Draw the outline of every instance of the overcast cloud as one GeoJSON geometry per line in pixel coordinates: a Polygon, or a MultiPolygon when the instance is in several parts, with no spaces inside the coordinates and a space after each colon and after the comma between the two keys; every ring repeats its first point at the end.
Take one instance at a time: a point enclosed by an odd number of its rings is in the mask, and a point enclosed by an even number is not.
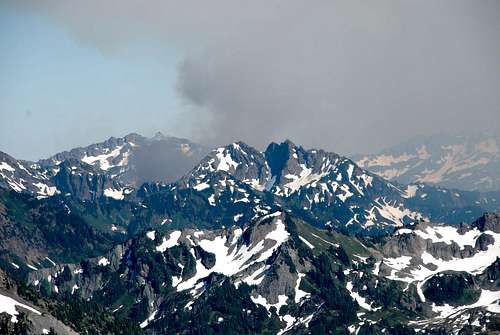
{"type": "Polygon", "coordinates": [[[344,153],[375,151],[418,134],[430,134],[443,131],[486,131],[500,133],[500,1],[212,1],[208,2],[188,1],[32,1],[15,0],[11,6],[43,15],[63,26],[81,43],[95,47],[110,57],[119,57],[122,47],[145,38],[179,50],[184,58],[178,66],[177,93],[182,102],[181,120],[187,133],[180,134],[194,139],[219,144],[241,139],[260,148],[270,141],[289,138],[308,147],[320,147],[344,153]]]}

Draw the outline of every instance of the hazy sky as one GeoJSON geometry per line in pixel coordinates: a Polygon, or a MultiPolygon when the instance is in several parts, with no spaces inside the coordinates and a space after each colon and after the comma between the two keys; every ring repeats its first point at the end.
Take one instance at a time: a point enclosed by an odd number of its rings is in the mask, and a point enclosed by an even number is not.
{"type": "Polygon", "coordinates": [[[69,148],[135,132],[151,135],[156,131],[216,144],[239,140],[261,147],[273,140],[291,139],[307,147],[315,146],[343,153],[375,151],[418,134],[468,130],[500,133],[500,1],[493,1],[215,1],[208,2],[190,1],[103,1],[4,0],[0,4],[0,149],[20,158],[35,159],[69,148]]]}

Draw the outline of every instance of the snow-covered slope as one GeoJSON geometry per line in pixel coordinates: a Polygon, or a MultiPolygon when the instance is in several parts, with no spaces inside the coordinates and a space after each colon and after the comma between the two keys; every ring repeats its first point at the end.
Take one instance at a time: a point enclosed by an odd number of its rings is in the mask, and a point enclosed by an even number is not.
{"type": "Polygon", "coordinates": [[[5,153],[0,152],[0,186],[12,189],[17,192],[24,192],[31,193],[40,197],[51,196],[60,192],[55,188],[51,179],[58,171],[57,167],[50,169],[42,169],[38,164],[30,162],[17,160],[5,153]]]}
{"type": "Polygon", "coordinates": [[[269,145],[265,152],[261,152],[241,142],[234,143],[214,150],[210,153],[189,173],[181,180],[180,187],[190,187],[200,192],[208,194],[214,206],[225,189],[244,191],[241,198],[232,197],[234,201],[247,201],[251,198],[271,198],[321,226],[328,225],[339,227],[346,227],[350,230],[391,230],[396,226],[400,226],[423,220],[448,221],[453,216],[452,222],[472,219],[482,213],[484,209],[496,210],[499,206],[494,195],[455,191],[419,184],[404,186],[390,182],[361,168],[350,159],[318,149],[306,150],[288,141],[279,144],[273,143],[269,145]],[[235,183],[248,185],[245,189],[233,187],[235,183]]]}
{"type": "Polygon", "coordinates": [[[65,195],[70,195],[87,200],[95,199],[103,196],[110,197],[120,200],[127,194],[131,192],[131,188],[126,186],[109,175],[101,173],[92,166],[78,160],[71,158],[58,163],[57,165],[48,165],[23,161],[19,161],[4,153],[0,152],[0,186],[13,190],[19,193],[25,193],[33,195],[40,199],[60,194],[65,195]]]}
{"type": "Polygon", "coordinates": [[[479,135],[457,136],[449,136],[442,135],[429,137],[420,137],[406,143],[401,144],[385,150],[378,154],[374,155],[356,156],[358,165],[387,179],[405,183],[419,182],[439,185],[450,188],[485,191],[500,190],[500,138],[496,136],[479,135]]]}
{"type": "Polygon", "coordinates": [[[381,242],[365,241],[361,242],[354,237],[318,229],[284,212],[278,211],[260,217],[241,226],[213,230],[197,229],[169,229],[165,225],[147,231],[138,238],[116,247],[109,253],[79,264],[60,264],[30,272],[29,284],[38,289],[45,281],[54,294],[69,294],[104,303],[109,310],[131,313],[130,304],[143,306],[147,311],[136,323],[153,334],[160,334],[166,329],[179,331],[190,326],[174,321],[187,317],[192,320],[207,307],[214,316],[208,323],[210,327],[242,317],[241,323],[255,322],[254,317],[274,319],[278,328],[272,333],[289,334],[317,333],[325,326],[336,330],[384,332],[393,325],[392,319],[423,334],[427,330],[440,328],[456,335],[465,326],[475,331],[495,329],[494,318],[500,314],[500,215],[487,214],[470,225],[455,226],[420,224],[411,229],[401,228],[381,242]],[[135,303],[121,298],[130,294],[136,296],[135,303]],[[234,306],[228,307],[227,302],[235,296],[234,306]],[[72,273],[65,280],[61,279],[63,272],[72,273]]]}
{"type": "Polygon", "coordinates": [[[373,270],[374,274],[395,281],[406,283],[406,289],[415,289],[419,300],[429,306],[429,318],[413,321],[416,326],[436,327],[445,323],[451,324],[455,334],[465,325],[480,325],[488,313],[500,313],[500,283],[497,275],[500,263],[500,216],[493,214],[487,214],[470,225],[455,226],[420,224],[410,229],[405,228],[397,230],[382,250],[384,257],[377,262],[373,270]],[[457,295],[456,290],[463,289],[457,295]]]}

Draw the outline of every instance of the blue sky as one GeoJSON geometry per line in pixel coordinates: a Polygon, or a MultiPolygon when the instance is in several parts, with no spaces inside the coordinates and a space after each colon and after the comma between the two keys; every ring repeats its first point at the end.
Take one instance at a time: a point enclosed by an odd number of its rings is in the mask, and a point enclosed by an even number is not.
{"type": "Polygon", "coordinates": [[[104,53],[92,45],[86,45],[74,39],[68,32],[53,21],[30,12],[22,12],[0,6],[0,119],[0,150],[23,159],[38,159],[59,151],[105,139],[111,136],[121,136],[131,132],[137,132],[148,135],[158,131],[174,134],[179,130],[177,114],[179,104],[175,92],[176,74],[179,58],[175,51],[146,39],[130,44],[116,52],[104,53]]]}

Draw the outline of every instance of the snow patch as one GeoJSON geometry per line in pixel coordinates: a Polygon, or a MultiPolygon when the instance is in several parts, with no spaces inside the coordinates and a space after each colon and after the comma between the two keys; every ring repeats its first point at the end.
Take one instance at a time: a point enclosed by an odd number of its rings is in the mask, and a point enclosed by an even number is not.
{"type": "Polygon", "coordinates": [[[102,266],[106,266],[110,264],[109,260],[107,258],[103,257],[102,256],[98,262],[98,265],[102,266]]]}
{"type": "Polygon", "coordinates": [[[15,170],[15,168],[14,168],[5,162],[1,162],[0,165],[0,171],[7,170],[5,171],[14,172],[15,170]]]}
{"type": "Polygon", "coordinates": [[[314,245],[313,245],[308,241],[306,239],[299,235],[299,239],[309,247],[310,249],[314,249],[314,245]]]}
{"type": "Polygon", "coordinates": [[[429,226],[422,230],[418,229],[414,230],[414,233],[423,239],[430,239],[434,243],[443,242],[449,245],[451,245],[453,242],[459,245],[462,251],[466,245],[474,246],[477,239],[482,233],[477,229],[470,230],[461,235],[456,227],[448,226],[429,226]]]}
{"type": "Polygon", "coordinates": [[[437,306],[433,303],[432,310],[439,314],[438,318],[447,318],[456,314],[464,310],[481,307],[485,307],[487,311],[494,313],[500,313],[500,306],[499,302],[500,298],[500,291],[491,291],[482,289],[479,299],[474,303],[469,305],[461,306],[456,307],[445,304],[442,306],[437,306]]]}
{"type": "MultiPolygon", "coordinates": [[[[199,259],[196,262],[196,272],[194,276],[182,282],[177,286],[177,290],[180,291],[192,288],[201,279],[214,272],[220,273],[230,277],[246,269],[253,264],[265,261],[271,256],[278,247],[288,239],[289,235],[284,224],[281,219],[277,218],[273,223],[275,227],[273,231],[269,232],[262,240],[255,244],[248,246],[244,244],[238,248],[232,247],[242,233],[241,229],[236,229],[230,244],[225,236],[217,236],[212,240],[205,239],[198,242],[198,245],[206,251],[215,255],[216,262],[214,266],[210,269],[205,268],[199,259]],[[264,243],[267,240],[271,240],[275,243],[265,251],[264,243]]],[[[255,272],[247,278],[250,281],[257,281],[260,274],[255,272]]],[[[269,216],[280,215],[279,211],[269,216]]],[[[266,269],[259,269],[263,271],[266,269]]]]}
{"type": "Polygon", "coordinates": [[[146,236],[150,239],[154,241],[155,239],[155,231],[148,231],[146,234],[146,236]]]}
{"type": "Polygon", "coordinates": [[[404,192],[403,197],[406,198],[411,198],[415,196],[418,189],[418,185],[408,185],[405,191],[404,192]]]}
{"type": "Polygon", "coordinates": [[[265,298],[260,295],[256,297],[251,296],[251,300],[256,304],[257,304],[261,305],[265,307],[267,311],[269,311],[271,307],[275,307],[277,312],[279,312],[280,308],[286,304],[287,299],[288,299],[286,295],[278,295],[278,302],[274,304],[271,304],[267,302],[266,298],[265,298]]]}
{"type": "Polygon", "coordinates": [[[122,200],[124,199],[124,195],[122,190],[118,190],[110,188],[108,188],[104,190],[104,196],[113,198],[117,200],[122,200]]]}
{"type": "Polygon", "coordinates": [[[111,158],[111,159],[115,158],[120,155],[120,152],[123,146],[119,146],[107,154],[103,154],[95,156],[87,156],[87,154],[80,160],[90,165],[96,165],[96,163],[101,170],[107,170],[114,166],[110,165],[109,159],[111,158]]]}
{"type": "Polygon", "coordinates": [[[301,280],[305,275],[304,273],[298,273],[298,276],[295,287],[295,303],[297,303],[298,304],[301,300],[309,297],[310,295],[309,293],[301,290],[299,289],[301,280]]]}
{"type": "Polygon", "coordinates": [[[192,188],[198,191],[202,191],[210,187],[210,185],[208,183],[204,182],[203,183],[199,183],[192,188]]]}
{"type": "Polygon", "coordinates": [[[367,303],[365,298],[360,296],[359,293],[353,291],[353,286],[352,282],[348,281],[346,285],[346,289],[350,292],[351,297],[359,304],[359,306],[369,311],[373,310],[372,309],[371,305],[367,303]]]}
{"type": "Polygon", "coordinates": [[[57,188],[53,186],[49,186],[43,183],[39,182],[38,183],[34,183],[32,184],[40,190],[37,193],[43,196],[52,196],[58,192],[57,188]]]}
{"type": "Polygon", "coordinates": [[[140,328],[144,328],[152,321],[153,321],[158,311],[159,310],[155,310],[148,318],[141,323],[140,324],[140,328]]]}
{"type": "Polygon", "coordinates": [[[223,148],[219,148],[218,147],[216,156],[219,162],[218,166],[217,166],[216,170],[226,171],[226,172],[230,170],[230,168],[234,168],[235,169],[240,164],[233,160],[231,155],[223,148]]]}
{"type": "Polygon", "coordinates": [[[172,246],[178,245],[178,240],[181,235],[181,231],[174,231],[170,233],[168,241],[164,236],[162,243],[156,247],[156,250],[160,252],[164,252],[169,248],[174,247],[172,246]]]}

